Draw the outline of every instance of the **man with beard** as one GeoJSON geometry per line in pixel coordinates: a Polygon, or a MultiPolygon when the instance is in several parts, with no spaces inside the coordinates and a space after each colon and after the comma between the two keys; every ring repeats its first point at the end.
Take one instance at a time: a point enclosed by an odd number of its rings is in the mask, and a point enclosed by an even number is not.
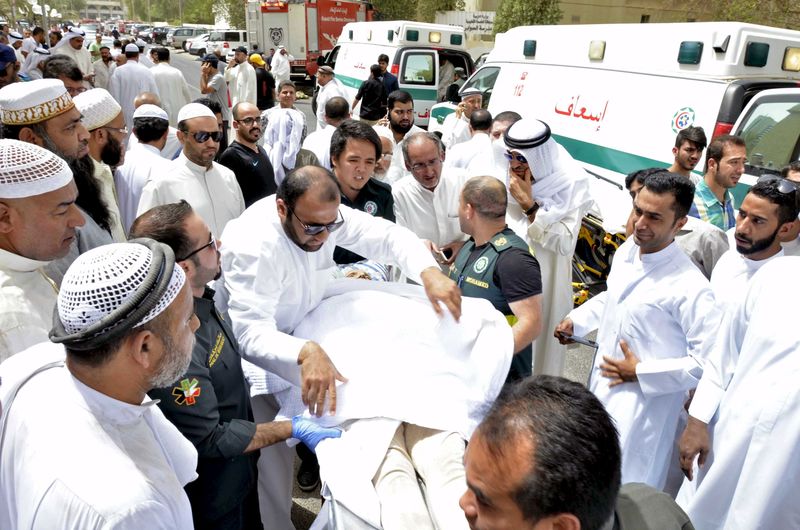
{"type": "Polygon", "coordinates": [[[35,145],[14,140],[0,140],[0,246],[0,362],[34,344],[47,340],[58,290],[43,269],[48,262],[66,255],[76,234],[76,228],[83,224],[83,217],[75,204],[77,189],[68,165],[53,153],[35,145]]]}
{"type": "Polygon", "coordinates": [[[125,48],[126,63],[116,68],[110,77],[108,90],[122,107],[126,125],[130,130],[133,126],[133,114],[135,109],[134,100],[140,93],[147,92],[160,95],[152,72],[145,66],[139,63],[140,52],[136,44],[130,43],[125,48]]]}
{"type": "Polygon", "coordinates": [[[198,320],[194,313],[191,289],[170,248],[149,239],[111,244],[87,252],[70,265],[59,292],[50,342],[40,343],[0,365],[4,417],[1,455],[0,528],[95,528],[111,526],[122,528],[192,528],[192,512],[184,487],[196,478],[197,452],[145,393],[173,382],[188,368],[198,320]]]}
{"type": "Polygon", "coordinates": [[[98,88],[107,89],[110,77],[116,67],[116,63],[112,59],[110,50],[108,46],[104,45],[99,48],[100,58],[92,63],[95,71],[95,80],[94,85],[98,88]]]}
{"type": "Polygon", "coordinates": [[[170,125],[174,126],[177,125],[177,116],[180,109],[191,101],[191,94],[187,83],[182,72],[170,64],[170,53],[168,49],[163,47],[153,48],[157,56],[159,62],[151,68],[159,93],[161,102],[170,117],[170,125]]]}
{"type": "Polygon", "coordinates": [[[81,28],[71,27],[60,42],[52,50],[53,55],[64,55],[72,59],[78,66],[82,74],[84,88],[91,88],[91,83],[94,77],[91,54],[84,46],[85,32],[81,28]]]}
{"type": "Polygon", "coordinates": [[[387,101],[388,117],[386,123],[380,122],[376,127],[387,126],[391,132],[395,145],[392,160],[392,166],[398,169],[394,172],[406,176],[410,175],[405,166],[402,147],[404,139],[415,133],[424,131],[414,124],[414,103],[411,94],[402,90],[396,90],[388,95],[387,101]]]}
{"type": "Polygon", "coordinates": [[[264,197],[274,194],[277,189],[274,172],[266,151],[257,143],[262,134],[260,115],[260,111],[256,105],[248,102],[240,102],[232,108],[233,126],[236,133],[236,138],[220,157],[220,164],[233,171],[240,186],[246,207],[264,197]]]}
{"type": "MultiPolygon", "coordinates": [[[[800,256],[800,218],[798,218],[789,234],[782,241],[782,245],[787,256],[800,256]]],[[[800,184],[800,161],[795,161],[782,169],[781,174],[784,178],[793,183],[800,184]]]]}
{"type": "MultiPolygon", "coordinates": [[[[720,313],[707,279],[674,242],[675,235],[685,223],[694,192],[691,182],[683,176],[663,172],[648,176],[634,201],[635,222],[633,235],[617,250],[608,280],[608,289],[572,311],[555,329],[555,337],[565,344],[596,329],[598,348],[588,387],[603,403],[619,429],[622,452],[622,483],[641,482],[660,490],[665,487],[678,422],[687,391],[697,386],[720,323],[720,313]]],[[[515,133],[516,123],[505,134],[515,133]]]]}
{"type": "Polygon", "coordinates": [[[682,175],[690,179],[696,187],[700,181],[700,177],[692,173],[702,155],[702,153],[707,144],[706,136],[702,127],[690,126],[678,132],[672,152],[674,157],[674,161],[672,165],[667,171],[682,175]]]}
{"type": "Polygon", "coordinates": [[[697,186],[692,207],[688,214],[713,224],[723,230],[728,230],[736,225],[734,211],[733,196],[730,190],[736,186],[744,171],[744,166],[747,159],[746,146],[744,140],[736,136],[728,135],[724,135],[714,138],[708,147],[706,157],[706,171],[701,182],[697,186]]]}
{"type": "Polygon", "coordinates": [[[148,181],[143,189],[137,213],[141,215],[152,207],[186,199],[205,222],[209,225],[214,236],[219,238],[227,222],[240,216],[245,208],[244,198],[235,176],[232,171],[214,161],[222,135],[214,113],[207,107],[198,103],[190,103],[182,108],[178,117],[178,137],[184,148],[178,158],[170,163],[171,172],[148,181]]]}
{"type": "Polygon", "coordinates": [[[19,81],[18,73],[19,67],[16,56],[13,49],[11,47],[4,44],[0,44],[0,88],[19,81]]]}
{"type": "Polygon", "coordinates": [[[122,164],[125,152],[124,144],[128,132],[124,125],[124,119],[121,108],[108,91],[98,88],[81,93],[74,99],[76,107],[83,114],[83,122],[90,134],[89,141],[89,156],[78,160],[79,164],[91,165],[91,172],[100,190],[100,198],[107,208],[109,228],[113,239],[118,242],[124,242],[126,238],[117,201],[112,169],[122,164]]]}
{"type": "Polygon", "coordinates": [[[287,421],[254,423],[249,396],[242,369],[239,347],[229,323],[229,316],[216,308],[213,299],[215,292],[206,285],[220,277],[220,258],[217,244],[208,227],[185,200],[155,207],[137,218],[131,229],[131,238],[148,237],[169,245],[175,253],[177,264],[184,270],[194,298],[195,313],[200,321],[189,369],[168,386],[151,390],[148,394],[152,399],[159,399],[159,406],[167,417],[194,445],[198,452],[198,479],[186,487],[192,507],[195,529],[261,529],[256,486],[256,464],[261,448],[295,437],[313,449],[321,439],[341,435],[338,429],[324,429],[300,417],[287,421]]]}
{"type": "Polygon", "coordinates": [[[225,70],[224,77],[229,87],[232,107],[240,103],[245,102],[255,104],[257,103],[256,87],[256,74],[254,69],[247,60],[247,49],[242,46],[235,49],[234,61],[229,62],[225,70]]]}
{"type": "Polygon", "coordinates": [[[279,45],[277,53],[274,54],[270,63],[272,72],[276,81],[279,85],[285,81],[290,81],[291,67],[290,63],[295,60],[293,56],[289,54],[283,45],[279,45]]]}

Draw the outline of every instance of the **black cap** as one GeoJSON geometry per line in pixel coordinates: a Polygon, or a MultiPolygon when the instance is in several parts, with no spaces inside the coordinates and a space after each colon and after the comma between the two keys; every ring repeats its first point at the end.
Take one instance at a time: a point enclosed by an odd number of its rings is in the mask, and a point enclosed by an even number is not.
{"type": "Polygon", "coordinates": [[[247,48],[243,46],[240,46],[235,49],[235,52],[241,52],[247,54],[248,54],[248,52],[247,48]]]}
{"type": "Polygon", "coordinates": [[[209,63],[212,67],[217,68],[218,66],[219,60],[216,55],[212,54],[206,54],[202,59],[203,64],[204,63],[209,63]]]}

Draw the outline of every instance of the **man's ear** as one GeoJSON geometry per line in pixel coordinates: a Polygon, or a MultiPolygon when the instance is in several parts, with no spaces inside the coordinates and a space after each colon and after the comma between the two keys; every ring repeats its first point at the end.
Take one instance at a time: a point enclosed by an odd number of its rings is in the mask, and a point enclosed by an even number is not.
{"type": "Polygon", "coordinates": [[[284,221],[289,214],[288,207],[282,199],[278,198],[276,200],[277,211],[282,221],[284,221]]]}
{"type": "Polygon", "coordinates": [[[13,220],[15,215],[15,211],[13,207],[5,201],[0,201],[0,234],[5,234],[9,233],[13,230],[14,224],[13,220]]]}
{"type": "Polygon", "coordinates": [[[150,330],[142,330],[129,337],[126,341],[128,343],[124,349],[134,362],[146,370],[152,370],[160,358],[163,350],[163,343],[159,337],[150,330]]]}
{"type": "Polygon", "coordinates": [[[180,143],[183,145],[187,139],[187,135],[182,131],[179,129],[177,129],[176,136],[180,143]]]}
{"type": "Polygon", "coordinates": [[[35,133],[30,127],[24,127],[20,129],[18,136],[19,141],[30,143],[37,145],[41,147],[43,144],[42,138],[35,133]]]}

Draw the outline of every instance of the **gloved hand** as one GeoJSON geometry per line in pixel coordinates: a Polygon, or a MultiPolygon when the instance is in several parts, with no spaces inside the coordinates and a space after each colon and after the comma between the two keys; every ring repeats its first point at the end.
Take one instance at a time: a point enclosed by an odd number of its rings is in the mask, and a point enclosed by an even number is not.
{"type": "Polygon", "coordinates": [[[317,444],[321,441],[328,438],[337,438],[341,437],[342,431],[336,428],[327,428],[320,426],[314,422],[302,417],[298,415],[292,418],[292,437],[302,441],[314,454],[317,444]]]}

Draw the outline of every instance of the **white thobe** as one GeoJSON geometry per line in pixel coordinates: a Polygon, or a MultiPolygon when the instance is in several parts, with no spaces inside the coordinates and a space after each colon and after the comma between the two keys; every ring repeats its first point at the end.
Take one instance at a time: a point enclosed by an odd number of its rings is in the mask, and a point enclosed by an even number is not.
{"type": "Polygon", "coordinates": [[[794,240],[789,242],[782,243],[783,250],[786,256],[800,256],[800,236],[794,240]]]}
{"type": "Polygon", "coordinates": [[[278,212],[274,194],[254,203],[238,218],[229,223],[222,237],[224,244],[221,249],[223,275],[219,291],[223,308],[226,304],[234,331],[245,359],[300,387],[300,368],[296,360],[307,339],[290,335],[307,314],[319,304],[328,285],[333,281],[335,265],[332,257],[334,248],[339,246],[380,262],[398,266],[413,280],[420,281],[420,273],[426,268],[438,266],[426,248],[413,233],[393,223],[342,205],[339,209],[344,222],[340,229],[332,233],[319,251],[307,252],[301,249],[286,236],[278,212]]]}
{"type": "Polygon", "coordinates": [[[67,43],[57,48],[53,48],[51,52],[53,56],[60,55],[64,55],[73,59],[77,64],[83,75],[86,76],[94,73],[94,71],[91,54],[87,48],[82,47],[76,51],[69,43],[67,43]]]}
{"type": "Polygon", "coordinates": [[[159,150],[152,145],[136,143],[126,154],[125,164],[117,169],[114,176],[123,228],[127,234],[136,216],[143,188],[148,180],[157,180],[169,174],[170,170],[169,162],[162,157],[159,150]]]}
{"type": "Polygon", "coordinates": [[[31,36],[24,39],[22,44],[21,49],[26,55],[32,53],[36,48],[41,45],[31,36]]]}
{"type": "Polygon", "coordinates": [[[170,125],[174,127],[177,126],[177,121],[178,113],[182,107],[190,102],[192,98],[186,81],[181,71],[167,63],[162,62],[150,69],[153,75],[160,97],[162,108],[168,113],[170,125]]]}
{"type": "Polygon", "coordinates": [[[442,143],[449,149],[458,144],[470,140],[469,119],[464,114],[458,119],[455,113],[451,113],[446,117],[442,127],[442,143]]]}
{"type": "Polygon", "coordinates": [[[152,71],[134,60],[129,59],[127,63],[116,68],[110,77],[108,90],[122,108],[126,124],[129,130],[133,129],[134,99],[143,92],[150,92],[160,96],[152,71]]]}
{"type": "Polygon", "coordinates": [[[112,60],[107,64],[101,59],[93,62],[94,74],[95,72],[94,85],[97,88],[108,89],[108,85],[111,75],[116,67],[116,63],[112,60]]]}
{"type": "Polygon", "coordinates": [[[224,69],[224,78],[230,89],[231,109],[237,104],[243,102],[248,102],[255,105],[257,101],[257,83],[255,69],[246,61],[233,67],[224,69]]]}
{"type": "Polygon", "coordinates": [[[396,142],[393,151],[392,162],[389,171],[393,176],[394,181],[399,181],[402,177],[411,176],[411,172],[406,169],[402,147],[405,139],[418,132],[426,132],[421,128],[412,124],[410,129],[399,142],[396,142]]]}
{"type": "Polygon", "coordinates": [[[151,59],[150,58],[149,53],[145,52],[146,53],[140,53],[139,56],[139,63],[143,66],[149,69],[152,69],[155,65],[151,59]]]}
{"type": "Polygon", "coordinates": [[[571,312],[575,336],[585,336],[594,329],[598,330],[597,340],[599,345],[589,383],[590,390],[596,394],[616,423],[622,451],[622,483],[641,482],[658,489],[663,489],[669,467],[679,415],[688,391],[696,386],[702,373],[704,359],[716,336],[720,316],[708,281],[683,252],[673,243],[659,252],[642,255],[631,237],[616,251],[613,264],[607,281],[608,289],[571,312]],[[640,361],[636,368],[637,381],[609,387],[610,379],[602,376],[600,367],[604,356],[622,360],[623,354],[619,344],[622,338],[640,361]]]}
{"type": "Polygon", "coordinates": [[[90,388],[74,377],[64,365],[64,349],[61,345],[42,343],[15,356],[0,367],[3,382],[2,401],[7,423],[0,459],[0,527],[7,529],[45,529],[76,530],[107,528],[136,530],[147,528],[193,528],[191,505],[182,487],[196,478],[197,451],[164,416],[156,404],[145,395],[140,406],[123,402],[90,388]],[[36,372],[52,362],[55,366],[36,372]]]}
{"type": "Polygon", "coordinates": [[[746,293],[751,279],[758,270],[772,260],[784,256],[783,250],[768,258],[757,261],[752,260],[741,254],[735,249],[730,249],[720,258],[713,271],[710,281],[717,304],[723,311],[727,311],[740,305],[746,293]]]}
{"type": "Polygon", "coordinates": [[[309,134],[303,142],[302,148],[312,151],[316,155],[322,166],[328,169],[332,169],[330,157],[330,148],[332,136],[337,127],[326,127],[309,134]]]}
{"type": "Polygon", "coordinates": [[[137,212],[137,216],[156,206],[186,200],[206,223],[215,237],[219,239],[228,221],[238,217],[245,209],[245,203],[239,185],[233,172],[214,161],[209,169],[198,165],[187,158],[182,152],[177,159],[169,163],[169,173],[159,178],[148,180],[142,192],[137,212]]]}
{"type": "Polygon", "coordinates": [[[0,362],[36,343],[49,340],[47,335],[52,327],[53,312],[57,298],[57,288],[51,279],[46,275],[44,269],[48,262],[34,260],[0,249],[0,362]]]}
{"type": "Polygon", "coordinates": [[[426,189],[412,176],[403,177],[391,187],[394,200],[394,210],[397,224],[408,228],[420,238],[428,240],[440,247],[458,240],[466,240],[467,236],[461,231],[458,216],[460,192],[467,179],[463,170],[455,169],[443,170],[438,184],[433,191],[426,189]]]}
{"type": "Polygon", "coordinates": [[[108,209],[110,214],[109,224],[112,237],[115,242],[123,242],[127,241],[126,232],[123,227],[121,216],[116,194],[114,178],[110,168],[107,164],[92,159],[94,170],[94,176],[100,185],[100,194],[108,209]]]}
{"type": "Polygon", "coordinates": [[[291,67],[290,62],[295,60],[293,56],[289,54],[283,55],[279,52],[276,52],[272,58],[271,63],[271,73],[272,73],[276,83],[277,88],[282,81],[290,80],[291,72],[291,67]]]}
{"type": "Polygon", "coordinates": [[[463,169],[471,176],[493,175],[495,166],[491,138],[488,134],[481,132],[477,132],[467,141],[455,145],[446,151],[445,167],[454,167],[463,169]]]}
{"type": "Polygon", "coordinates": [[[800,526],[800,505],[797,501],[797,488],[800,484],[800,401],[798,353],[800,349],[800,336],[797,332],[797,301],[800,297],[800,287],[793,279],[800,265],[799,257],[784,257],[769,262],[754,275],[743,301],[735,310],[726,314],[701,382],[696,391],[689,411],[690,415],[707,423],[718,413],[718,420],[713,429],[713,445],[703,470],[705,475],[693,495],[685,496],[685,489],[694,489],[687,480],[677,499],[698,530],[790,529],[800,526]]]}
{"type": "MultiPolygon", "coordinates": [[[[168,161],[175,160],[182,150],[182,146],[177,137],[177,129],[171,126],[168,128],[167,139],[165,145],[160,152],[160,156],[168,161]]],[[[139,144],[138,138],[132,133],[128,139],[127,146],[128,153],[134,146],[139,144]]],[[[128,155],[126,152],[126,162],[128,155]]]]}
{"type": "Polygon", "coordinates": [[[325,106],[330,99],[334,97],[342,97],[349,101],[345,88],[337,78],[333,77],[325,85],[321,87],[317,96],[317,110],[316,114],[317,120],[317,130],[325,129],[328,125],[325,119],[325,106]]]}

